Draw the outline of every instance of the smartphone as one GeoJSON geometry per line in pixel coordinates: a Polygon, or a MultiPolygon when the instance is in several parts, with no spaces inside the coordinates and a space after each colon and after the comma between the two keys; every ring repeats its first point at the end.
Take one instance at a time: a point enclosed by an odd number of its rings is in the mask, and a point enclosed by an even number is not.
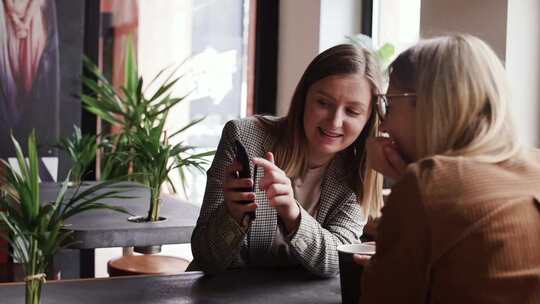
{"type": "MultiPolygon", "coordinates": [[[[249,163],[249,157],[245,148],[239,140],[236,140],[234,144],[235,159],[241,164],[242,170],[238,171],[235,178],[248,178],[252,177],[253,180],[253,187],[239,188],[235,189],[236,191],[241,192],[254,192],[256,188],[255,185],[256,181],[257,167],[255,164],[254,168],[253,177],[251,174],[249,163]]],[[[255,220],[255,212],[247,213],[251,220],[255,220]]],[[[253,201],[239,201],[243,204],[248,204],[253,203],[253,201]]]]}

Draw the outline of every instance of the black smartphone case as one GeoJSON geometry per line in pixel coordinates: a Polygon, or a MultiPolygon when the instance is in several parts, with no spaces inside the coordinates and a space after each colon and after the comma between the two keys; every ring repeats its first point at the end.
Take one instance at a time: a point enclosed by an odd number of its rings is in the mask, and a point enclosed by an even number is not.
{"type": "MultiPolygon", "coordinates": [[[[255,186],[257,168],[255,165],[253,177],[251,175],[250,164],[249,157],[245,148],[239,140],[236,140],[234,144],[235,158],[242,166],[242,170],[238,171],[237,178],[253,178],[254,185],[253,187],[243,188],[237,188],[236,191],[241,192],[254,192],[255,186]]],[[[255,219],[255,212],[250,212],[248,214],[252,220],[255,219]]],[[[254,201],[240,201],[240,203],[245,204],[249,204],[254,201]]]]}
{"type": "MultiPolygon", "coordinates": [[[[239,140],[235,140],[235,157],[237,161],[241,164],[243,168],[242,169],[239,173],[238,177],[241,178],[249,178],[251,177],[251,173],[249,163],[249,157],[245,148],[239,140]]],[[[251,191],[252,189],[248,190],[251,191]]]]}

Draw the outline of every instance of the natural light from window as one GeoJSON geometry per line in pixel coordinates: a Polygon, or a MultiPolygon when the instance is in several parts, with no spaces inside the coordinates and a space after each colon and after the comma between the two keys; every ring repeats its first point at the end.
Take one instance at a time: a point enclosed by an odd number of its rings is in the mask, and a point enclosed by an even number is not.
{"type": "Polygon", "coordinates": [[[373,0],[373,20],[372,37],[374,46],[379,47],[387,43],[391,43],[396,49],[395,56],[419,40],[420,24],[420,14],[421,0],[373,0]]]}

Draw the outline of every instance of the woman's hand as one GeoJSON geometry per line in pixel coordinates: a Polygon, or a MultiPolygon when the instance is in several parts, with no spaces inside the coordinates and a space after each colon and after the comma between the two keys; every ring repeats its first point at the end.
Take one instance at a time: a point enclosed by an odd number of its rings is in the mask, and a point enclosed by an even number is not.
{"type": "Polygon", "coordinates": [[[237,221],[239,225],[246,226],[248,222],[244,222],[247,218],[245,213],[254,212],[258,205],[254,202],[255,198],[255,193],[251,191],[239,191],[239,189],[249,189],[253,186],[253,182],[251,178],[236,178],[237,172],[242,170],[242,166],[239,162],[235,161],[232,165],[225,169],[224,193],[225,203],[229,214],[237,221]],[[252,203],[245,204],[246,201],[252,201],[252,203]]]}
{"type": "Polygon", "coordinates": [[[370,262],[371,258],[372,257],[368,255],[354,254],[353,257],[353,262],[358,265],[364,267],[368,266],[370,262]]]}
{"type": "Polygon", "coordinates": [[[368,138],[366,146],[367,152],[367,157],[368,165],[376,171],[394,180],[399,180],[404,173],[408,164],[399,152],[396,145],[390,138],[382,137],[377,137],[375,138],[368,138]]]}
{"type": "Polygon", "coordinates": [[[290,179],[286,176],[285,172],[275,165],[274,161],[274,157],[272,153],[268,152],[265,159],[261,158],[254,158],[253,163],[264,169],[264,177],[261,179],[259,187],[265,190],[267,196],[270,202],[270,206],[275,208],[289,233],[295,231],[299,225],[300,215],[300,209],[296,202],[290,179]]]}
{"type": "MultiPolygon", "coordinates": [[[[353,257],[353,261],[354,263],[363,267],[365,267],[369,265],[371,259],[371,255],[358,254],[354,254],[353,257]]],[[[361,244],[371,245],[375,246],[375,242],[365,242],[361,244]]]]}

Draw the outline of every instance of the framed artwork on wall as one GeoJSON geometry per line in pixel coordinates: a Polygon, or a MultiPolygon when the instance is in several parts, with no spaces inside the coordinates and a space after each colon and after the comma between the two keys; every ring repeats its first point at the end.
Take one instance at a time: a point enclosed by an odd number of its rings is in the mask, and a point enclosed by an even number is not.
{"type": "Polygon", "coordinates": [[[58,172],[58,178],[63,179],[69,167],[67,157],[61,154],[53,147],[59,138],[70,134],[74,125],[80,125],[81,109],[79,99],[81,84],[80,80],[83,44],[84,1],[56,0],[2,0],[0,7],[0,159],[14,156],[13,146],[10,139],[10,133],[19,141],[24,143],[30,132],[35,128],[40,142],[39,152],[41,157],[58,158],[58,168],[52,168],[42,159],[42,180],[49,181],[56,180],[54,172],[58,172]]]}

